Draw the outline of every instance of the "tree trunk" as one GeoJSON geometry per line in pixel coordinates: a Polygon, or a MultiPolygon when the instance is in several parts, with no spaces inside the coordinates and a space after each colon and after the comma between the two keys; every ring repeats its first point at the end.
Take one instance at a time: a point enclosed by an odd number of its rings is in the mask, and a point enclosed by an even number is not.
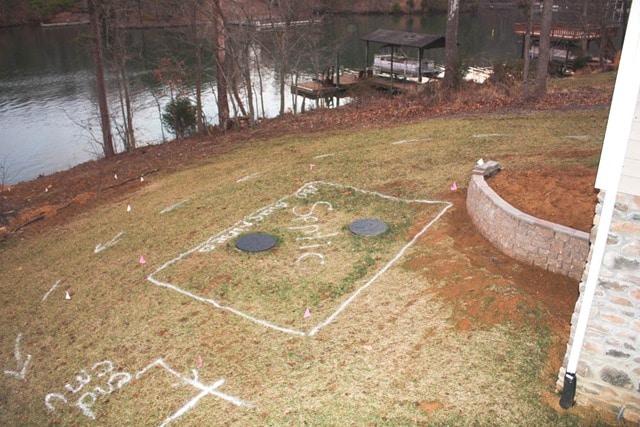
{"type": "Polygon", "coordinates": [[[190,12],[193,41],[195,45],[195,84],[196,106],[196,132],[199,134],[204,134],[205,130],[203,113],[202,96],[202,88],[203,80],[202,76],[203,72],[202,65],[202,46],[200,42],[197,21],[197,11],[198,3],[191,4],[190,12]]]}
{"type": "Polygon", "coordinates": [[[459,0],[448,0],[448,10],[445,34],[446,39],[445,46],[445,65],[444,88],[451,89],[459,84],[456,74],[456,66],[458,54],[457,44],[458,32],[459,10],[459,0]]]}
{"type": "Polygon", "coordinates": [[[226,75],[224,67],[226,62],[226,37],[222,12],[220,6],[220,0],[214,0],[213,4],[214,18],[215,51],[216,67],[216,75],[218,95],[218,105],[219,125],[222,130],[226,130],[227,123],[229,119],[228,88],[226,75]]]}
{"type": "Polygon", "coordinates": [[[100,25],[99,14],[97,7],[96,0],[89,0],[88,4],[90,19],[90,25],[93,39],[92,42],[95,64],[96,82],[97,88],[103,140],[102,144],[105,157],[106,159],[115,155],[110,120],[106,91],[106,87],[104,75],[103,53],[102,44],[102,37],[100,25]]]}
{"type": "Polygon", "coordinates": [[[552,24],[552,12],[554,0],[543,0],[543,4],[539,46],[539,52],[537,61],[534,94],[535,98],[540,98],[546,93],[547,85],[547,79],[550,57],[550,44],[552,24]]]}
{"type": "Polygon", "coordinates": [[[135,133],[133,125],[133,109],[132,109],[130,93],[128,77],[126,72],[126,68],[124,62],[122,65],[122,76],[124,93],[124,97],[126,113],[127,132],[128,150],[132,150],[136,148],[136,142],[135,133]]]}
{"type": "Polygon", "coordinates": [[[527,17],[527,27],[524,39],[523,51],[524,55],[523,74],[523,88],[526,99],[530,97],[529,77],[531,64],[531,57],[530,53],[532,28],[533,26],[533,15],[535,0],[528,0],[525,5],[527,17]]]}
{"type": "Polygon", "coordinates": [[[246,88],[247,94],[247,102],[249,107],[250,121],[250,126],[253,127],[255,123],[256,117],[256,113],[254,103],[253,91],[251,73],[251,69],[250,48],[250,41],[246,40],[244,45],[244,49],[243,56],[244,60],[242,65],[244,80],[246,88]]]}
{"type": "Polygon", "coordinates": [[[280,102],[279,115],[283,116],[285,112],[285,82],[286,74],[288,66],[288,57],[286,49],[286,39],[287,35],[285,26],[285,34],[282,35],[282,40],[281,51],[282,55],[280,59],[279,80],[279,86],[280,102]]]}

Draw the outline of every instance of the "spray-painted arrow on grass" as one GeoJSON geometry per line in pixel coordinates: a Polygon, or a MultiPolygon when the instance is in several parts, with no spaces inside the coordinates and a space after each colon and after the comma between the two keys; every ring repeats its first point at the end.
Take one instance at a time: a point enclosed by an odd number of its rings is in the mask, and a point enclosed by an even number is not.
{"type": "Polygon", "coordinates": [[[18,371],[5,370],[4,373],[9,376],[13,376],[20,380],[24,380],[25,379],[27,367],[31,359],[31,355],[27,355],[27,357],[23,362],[20,352],[20,342],[22,335],[20,332],[17,337],[15,342],[14,355],[19,369],[22,363],[22,368],[18,371]]]}
{"type": "Polygon", "coordinates": [[[125,232],[120,232],[112,239],[106,243],[104,244],[100,244],[96,245],[94,252],[96,254],[106,249],[111,246],[117,244],[124,233],[125,232]]]}

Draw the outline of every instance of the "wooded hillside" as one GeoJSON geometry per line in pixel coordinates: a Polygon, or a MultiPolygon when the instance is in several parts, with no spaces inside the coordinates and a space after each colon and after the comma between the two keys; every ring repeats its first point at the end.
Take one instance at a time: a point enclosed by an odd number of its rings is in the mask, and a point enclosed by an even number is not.
{"type": "MultiPolygon", "coordinates": [[[[0,27],[5,26],[31,24],[38,24],[42,22],[62,22],[80,19],[87,12],[87,0],[0,0],[0,27]]],[[[349,1],[331,0],[295,0],[295,6],[298,10],[302,5],[309,15],[329,13],[413,13],[442,12],[446,11],[447,5],[446,0],[353,0],[349,1]]],[[[184,5],[186,1],[170,0],[159,1],[145,0],[128,1],[122,0],[108,0],[117,8],[130,10],[131,14],[148,20],[165,19],[173,15],[184,5]]],[[[221,6],[232,14],[239,9],[250,11],[258,16],[262,14],[268,14],[270,1],[266,0],[260,0],[252,1],[246,0],[238,2],[223,1],[221,6]]],[[[477,7],[479,0],[468,0],[461,2],[469,8],[477,7]]],[[[273,2],[282,9],[288,9],[290,1],[273,2]]],[[[210,2],[210,0],[189,0],[201,2],[210,2]]]]}

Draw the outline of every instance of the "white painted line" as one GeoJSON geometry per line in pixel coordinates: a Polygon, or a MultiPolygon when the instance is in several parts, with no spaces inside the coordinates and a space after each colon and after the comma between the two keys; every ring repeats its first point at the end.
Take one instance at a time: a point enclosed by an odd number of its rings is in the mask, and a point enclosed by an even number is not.
{"type": "Polygon", "coordinates": [[[189,200],[188,198],[177,203],[166,208],[165,208],[158,213],[161,214],[161,215],[167,213],[176,209],[187,203],[189,200]]]}
{"type": "Polygon", "coordinates": [[[324,255],[323,255],[319,253],[304,253],[295,261],[296,265],[299,265],[301,261],[308,257],[313,256],[318,257],[320,260],[320,264],[323,265],[325,264],[325,260],[324,255]]]}
{"type": "Polygon", "coordinates": [[[94,253],[96,254],[118,243],[124,232],[119,232],[116,236],[106,243],[104,244],[99,244],[95,246],[94,253]]]}
{"type": "Polygon", "coordinates": [[[336,154],[331,153],[327,153],[329,154],[318,155],[312,158],[316,159],[320,159],[334,156],[336,154]]]}
{"type": "Polygon", "coordinates": [[[171,422],[183,415],[197,404],[199,400],[208,394],[212,394],[211,393],[225,382],[221,379],[214,383],[209,387],[203,390],[186,404],[171,416],[164,420],[160,425],[160,427],[163,427],[167,425],[171,422]]]}
{"type": "Polygon", "coordinates": [[[42,299],[42,302],[44,302],[48,297],[57,287],[61,282],[61,280],[59,280],[54,283],[54,284],[44,296],[42,299]]]}
{"type": "Polygon", "coordinates": [[[241,178],[236,181],[236,183],[241,183],[249,180],[254,179],[260,176],[262,174],[258,173],[254,173],[254,174],[249,175],[241,178]]]}
{"type": "Polygon", "coordinates": [[[197,370],[194,370],[194,379],[182,375],[173,369],[162,359],[157,359],[135,374],[135,378],[138,379],[154,367],[160,367],[183,382],[199,390],[201,392],[188,402],[175,413],[163,421],[161,426],[165,426],[183,415],[195,406],[199,400],[207,395],[211,395],[226,401],[236,406],[250,408],[253,406],[251,403],[217,390],[224,383],[224,379],[220,379],[208,386],[205,385],[198,380],[197,370]]]}
{"type": "MultiPolygon", "coordinates": [[[[304,332],[294,330],[282,327],[261,319],[259,319],[229,306],[226,306],[212,299],[199,296],[169,283],[163,282],[156,279],[151,276],[147,277],[147,279],[156,285],[170,289],[201,302],[210,304],[219,309],[225,310],[235,314],[260,325],[282,332],[294,335],[305,336],[304,332]]],[[[152,274],[158,273],[160,271],[158,270],[152,274]]]]}
{"type": "Polygon", "coordinates": [[[474,138],[481,138],[498,137],[502,137],[511,136],[508,134],[495,133],[492,133],[488,134],[475,134],[471,136],[474,138]]]}
{"type": "Polygon", "coordinates": [[[20,380],[25,380],[27,368],[32,356],[27,354],[27,358],[23,361],[20,351],[20,341],[23,334],[19,333],[15,341],[14,352],[14,357],[16,361],[17,365],[18,371],[6,370],[5,369],[4,374],[8,376],[12,376],[20,380]]]}
{"type": "Polygon", "coordinates": [[[391,143],[391,145],[398,145],[411,143],[422,142],[426,142],[431,141],[434,139],[432,138],[425,138],[421,139],[403,140],[396,141],[391,143]]]}

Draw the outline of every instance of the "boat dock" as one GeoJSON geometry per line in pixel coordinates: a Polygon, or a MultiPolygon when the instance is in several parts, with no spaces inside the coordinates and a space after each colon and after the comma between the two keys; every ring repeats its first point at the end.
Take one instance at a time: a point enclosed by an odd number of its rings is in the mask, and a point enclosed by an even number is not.
{"type": "Polygon", "coordinates": [[[325,71],[325,77],[307,82],[299,83],[291,86],[291,93],[300,96],[313,100],[324,99],[335,97],[339,98],[347,96],[350,87],[362,80],[364,75],[364,71],[352,70],[342,72],[339,76],[333,75],[327,76],[325,71]]]}

